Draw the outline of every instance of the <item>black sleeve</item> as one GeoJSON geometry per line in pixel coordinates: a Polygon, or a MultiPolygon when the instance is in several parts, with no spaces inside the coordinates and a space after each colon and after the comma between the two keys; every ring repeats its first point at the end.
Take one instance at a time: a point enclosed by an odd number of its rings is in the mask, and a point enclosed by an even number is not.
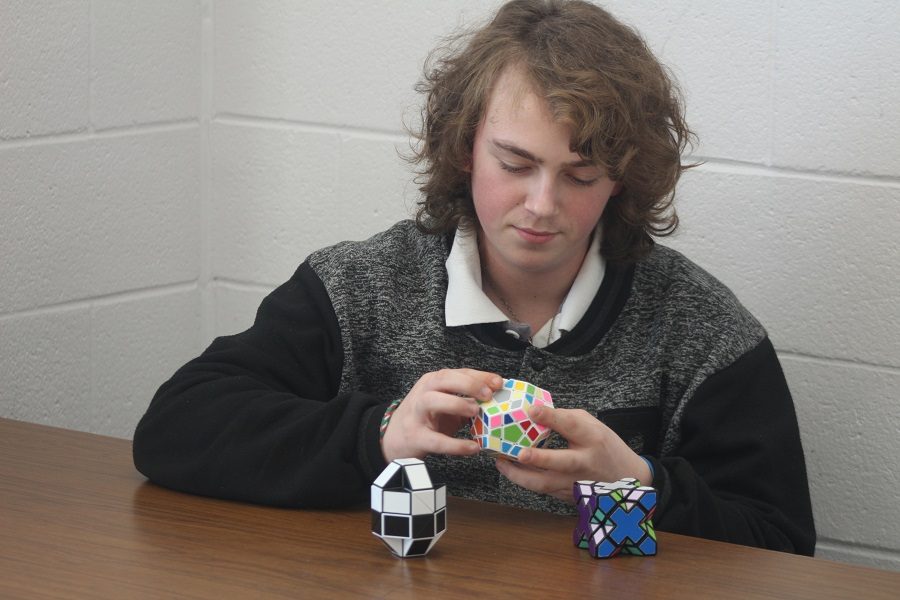
{"type": "Polygon", "coordinates": [[[681,422],[681,444],[667,457],[650,459],[655,469],[654,485],[659,491],[658,512],[654,520],[660,530],[807,555],[813,555],[816,538],[803,451],[793,402],[774,349],[767,338],[727,368],[713,375],[701,385],[685,407],[681,422]]]}
{"type": "Polygon", "coordinates": [[[240,334],[216,339],[202,355],[183,366],[159,389],[135,431],[133,447],[134,462],[138,470],[157,484],[191,493],[264,504],[304,507],[332,507],[356,504],[366,497],[369,484],[385,465],[379,444],[378,425],[390,399],[354,392],[338,395],[343,359],[340,328],[324,286],[306,262],[290,280],[271,293],[260,305],[253,327],[240,334]]]}

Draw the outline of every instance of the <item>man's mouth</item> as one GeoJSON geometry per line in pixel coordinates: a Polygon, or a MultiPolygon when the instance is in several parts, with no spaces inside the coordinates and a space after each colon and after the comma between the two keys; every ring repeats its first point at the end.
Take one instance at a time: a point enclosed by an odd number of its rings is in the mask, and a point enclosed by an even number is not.
{"type": "Polygon", "coordinates": [[[536,243],[545,243],[551,241],[556,236],[556,232],[552,231],[535,229],[526,227],[515,227],[516,230],[520,237],[529,242],[536,243]]]}

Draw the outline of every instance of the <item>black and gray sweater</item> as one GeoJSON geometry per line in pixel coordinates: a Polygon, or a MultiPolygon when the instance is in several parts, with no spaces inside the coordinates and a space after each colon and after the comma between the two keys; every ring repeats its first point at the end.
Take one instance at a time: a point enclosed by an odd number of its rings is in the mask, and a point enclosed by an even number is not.
{"type": "MultiPolygon", "coordinates": [[[[377,429],[389,401],[405,395],[422,374],[444,368],[473,368],[529,381],[552,392],[556,407],[586,409],[613,429],[636,451],[651,458],[660,497],[654,522],[662,530],[805,554],[813,553],[815,536],[803,454],[793,404],[774,350],[760,324],[742,307],[728,289],[677,252],[657,245],[649,257],[630,267],[609,266],[599,292],[579,326],[543,350],[513,339],[495,325],[448,327],[443,323],[450,239],[423,235],[408,220],[364,242],[347,242],[313,253],[292,278],[263,300],[253,326],[241,334],[216,339],[204,353],[177,371],[158,391],[134,435],[134,457],[137,468],[154,482],[188,492],[267,504],[302,507],[337,507],[361,503],[384,464],[377,429]]],[[[518,487],[498,474],[491,459],[432,456],[427,461],[435,479],[446,482],[454,495],[556,512],[572,511],[568,505],[518,487]]]]}

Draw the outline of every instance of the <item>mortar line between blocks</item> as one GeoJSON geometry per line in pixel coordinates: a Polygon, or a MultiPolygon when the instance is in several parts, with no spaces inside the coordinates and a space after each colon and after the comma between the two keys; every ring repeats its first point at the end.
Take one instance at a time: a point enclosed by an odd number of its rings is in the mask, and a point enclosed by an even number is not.
{"type": "Polygon", "coordinates": [[[201,124],[198,117],[184,120],[169,121],[110,128],[94,131],[78,131],[42,134],[37,136],[4,140],[0,140],[0,151],[34,147],[66,144],[120,138],[136,135],[149,135],[161,133],[186,131],[199,128],[201,124]]]}
{"type": "Polygon", "coordinates": [[[889,549],[855,545],[850,542],[823,540],[818,540],[816,548],[816,558],[847,564],[856,564],[870,568],[881,570],[896,571],[900,572],[900,551],[889,549]]]}
{"type": "Polygon", "coordinates": [[[782,178],[789,178],[820,182],[862,185],[870,185],[900,189],[900,177],[895,176],[846,173],[805,169],[781,166],[769,166],[756,163],[712,157],[707,157],[693,155],[689,157],[692,161],[700,161],[704,163],[696,169],[701,172],[707,172],[754,176],[762,176],[782,178]]]}
{"type": "Polygon", "coordinates": [[[845,548],[853,550],[862,551],[880,554],[900,560],[900,549],[887,548],[857,541],[842,540],[830,537],[819,537],[816,545],[823,544],[828,547],[838,549],[845,548]]]}
{"type": "Polygon", "coordinates": [[[65,301],[48,304],[37,307],[20,310],[13,310],[0,313],[0,322],[16,319],[44,315],[68,310],[87,309],[112,305],[120,303],[160,297],[199,289],[197,280],[186,281],[144,288],[140,288],[65,301]]]}
{"type": "Polygon", "coordinates": [[[834,365],[857,368],[891,374],[900,375],[900,367],[891,365],[874,363],[860,360],[855,360],[807,354],[796,352],[776,350],[779,358],[788,358],[802,362],[809,363],[828,363],[834,365]]]}
{"type": "Polygon", "coordinates": [[[772,166],[776,152],[776,132],[777,122],[776,109],[777,105],[776,90],[776,82],[778,78],[778,70],[779,44],[777,15],[778,11],[777,0],[769,0],[769,39],[770,43],[768,51],[769,68],[768,73],[768,102],[769,106],[768,125],[769,125],[767,151],[767,166],[772,166]]]}
{"type": "Polygon", "coordinates": [[[200,326],[201,344],[212,337],[216,324],[216,301],[214,289],[211,284],[212,276],[212,247],[213,183],[211,127],[213,99],[214,65],[214,22],[212,0],[204,0],[202,7],[200,26],[201,43],[200,70],[201,81],[200,100],[201,144],[200,150],[201,160],[201,193],[199,210],[200,216],[200,279],[200,326]]]}
{"type": "Polygon", "coordinates": [[[395,142],[407,140],[409,136],[404,131],[346,125],[301,121],[269,117],[243,115],[232,113],[220,113],[213,116],[212,121],[217,124],[272,129],[289,129],[315,133],[332,134],[350,134],[365,138],[395,142]]]}
{"type": "Polygon", "coordinates": [[[95,5],[94,0],[91,0],[88,4],[88,92],[87,120],[88,124],[87,134],[91,135],[95,132],[94,121],[95,121],[94,110],[96,104],[94,100],[95,88],[94,66],[95,64],[95,29],[94,25],[95,5]]]}
{"type": "Polygon", "coordinates": [[[248,292],[255,292],[268,294],[281,284],[268,284],[255,282],[251,282],[234,279],[217,277],[211,281],[216,284],[220,284],[236,290],[248,292]]]}

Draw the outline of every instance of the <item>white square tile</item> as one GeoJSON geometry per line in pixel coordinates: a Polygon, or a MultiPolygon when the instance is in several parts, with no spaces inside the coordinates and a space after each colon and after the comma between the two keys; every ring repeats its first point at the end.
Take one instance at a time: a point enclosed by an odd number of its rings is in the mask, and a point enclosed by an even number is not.
{"type": "Polygon", "coordinates": [[[411,507],[410,492],[385,491],[383,495],[383,509],[385,513],[411,514],[411,507]]]}
{"type": "Polygon", "coordinates": [[[433,487],[429,473],[426,467],[423,463],[418,464],[405,467],[405,472],[407,480],[411,490],[431,489],[433,487]]]}
{"type": "Polygon", "coordinates": [[[435,491],[432,489],[428,489],[411,492],[411,502],[412,514],[415,515],[429,514],[435,512],[435,491]]]}
{"type": "Polygon", "coordinates": [[[374,485],[379,487],[384,488],[391,479],[398,471],[401,467],[393,462],[385,468],[375,481],[374,485]]]}

